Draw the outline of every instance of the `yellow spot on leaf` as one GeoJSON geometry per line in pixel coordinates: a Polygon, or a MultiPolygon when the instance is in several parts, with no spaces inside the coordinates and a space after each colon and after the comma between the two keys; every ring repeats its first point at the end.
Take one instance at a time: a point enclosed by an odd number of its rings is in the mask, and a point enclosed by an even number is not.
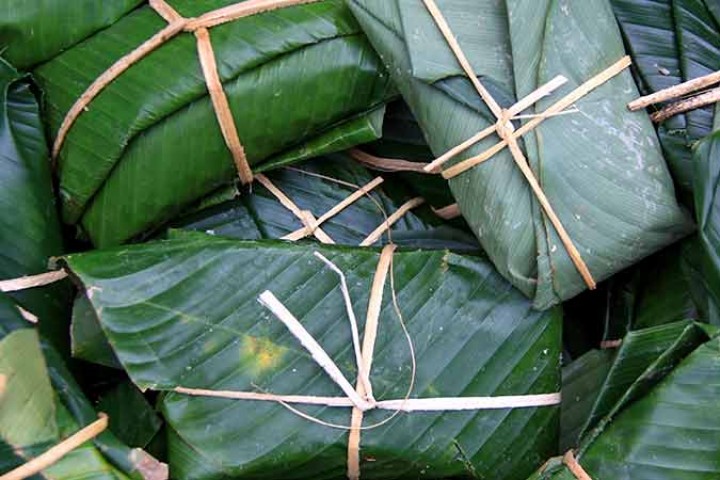
{"type": "Polygon", "coordinates": [[[242,341],[240,353],[242,362],[251,367],[253,373],[258,374],[264,373],[272,370],[279,366],[282,359],[287,352],[287,348],[281,346],[274,343],[269,339],[265,337],[261,337],[245,336],[242,341]]]}

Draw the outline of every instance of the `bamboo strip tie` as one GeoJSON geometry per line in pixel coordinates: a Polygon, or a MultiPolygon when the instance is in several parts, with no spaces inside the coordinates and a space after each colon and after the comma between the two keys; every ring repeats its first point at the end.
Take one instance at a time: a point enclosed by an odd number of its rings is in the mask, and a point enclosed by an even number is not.
{"type": "Polygon", "coordinates": [[[517,141],[523,134],[533,129],[546,119],[561,114],[578,100],[628,67],[631,62],[629,57],[625,57],[615,64],[576,89],[517,130],[513,126],[511,121],[516,115],[556,89],[567,80],[562,77],[557,77],[508,109],[503,109],[481,83],[444,17],[434,0],[422,0],[463,70],[485,103],[497,119],[496,124],[485,129],[437,159],[425,169],[431,171],[486,137],[496,132],[502,141],[481,155],[464,161],[444,171],[442,176],[447,179],[452,178],[472,168],[493,156],[507,146],[516,164],[523,174],[537,200],[559,236],[570,258],[589,289],[596,289],[596,283],[588,267],[547,197],[517,141]]]}
{"type": "Polygon", "coordinates": [[[67,277],[67,273],[63,270],[58,270],[30,276],[26,276],[8,280],[0,281],[0,291],[5,292],[13,292],[38,287],[45,286],[61,280],[67,277]]]}
{"type": "Polygon", "coordinates": [[[263,174],[258,174],[254,178],[273,194],[280,203],[294,214],[306,227],[301,230],[307,233],[302,237],[312,234],[322,243],[327,244],[335,244],[334,240],[321,229],[318,222],[311,212],[301,209],[263,174]]]}
{"type": "Polygon", "coordinates": [[[445,220],[452,220],[458,218],[462,215],[458,204],[456,203],[437,209],[433,208],[433,212],[439,217],[445,220]]]}
{"type": "Polygon", "coordinates": [[[362,431],[376,428],[389,422],[400,412],[436,412],[545,407],[558,405],[561,400],[560,392],[544,394],[486,397],[458,397],[410,398],[414,384],[415,361],[413,345],[404,324],[400,321],[407,338],[413,367],[413,373],[407,395],[404,399],[378,401],[374,399],[370,378],[379,324],[384,288],[391,270],[395,246],[391,244],[382,250],[374,276],[369,296],[363,343],[360,348],[355,317],[346,281],[340,269],[316,251],[315,255],[340,276],[343,297],[353,333],[351,337],[356,356],[358,379],[354,389],[335,363],[297,319],[269,290],[260,295],[259,301],[275,315],[301,343],[334,383],[345,393],[346,397],[333,397],[286,395],[267,393],[188,388],[181,386],[174,388],[174,392],[186,395],[238,400],[267,401],[279,403],[295,414],[321,425],[349,431],[347,467],[348,479],[357,480],[360,476],[360,448],[362,431]],[[352,408],[350,426],[327,423],[310,416],[291,406],[292,403],[333,407],[352,408]],[[392,415],[381,422],[368,426],[362,425],[364,413],[375,409],[393,411],[392,415]]]}
{"type": "Polygon", "coordinates": [[[589,474],[585,471],[576,458],[574,454],[573,450],[570,450],[564,454],[562,461],[568,468],[573,475],[577,480],[593,480],[589,474]]]}
{"type": "Polygon", "coordinates": [[[322,0],[250,0],[211,11],[204,14],[197,18],[184,18],[164,0],[150,0],[149,6],[169,24],[134,50],[122,57],[94,81],[83,93],[68,111],[57,133],[52,150],[52,160],[55,165],[67,136],[78,117],[87,109],[94,98],[123,73],[132,66],[182,32],[194,33],[197,39],[199,57],[203,73],[222,134],[235,163],[239,178],[244,185],[252,183],[253,175],[240,140],[230,108],[218,74],[214,53],[210,42],[208,29],[238,19],[282,8],[317,2],[322,0]]]}
{"type": "MultiPolygon", "coordinates": [[[[375,177],[372,181],[358,189],[321,216],[317,221],[317,225],[320,225],[338,214],[383,183],[384,179],[381,177],[375,177]]],[[[297,241],[313,233],[307,227],[295,231],[281,238],[284,240],[297,241]]]]}
{"type": "MultiPolygon", "coordinates": [[[[528,122],[519,127],[511,136],[516,139],[533,130],[546,120],[564,112],[568,108],[600,86],[608,81],[629,67],[633,61],[626,55],[617,62],[601,72],[550,106],[543,112],[535,116],[528,122]]],[[[450,167],[442,173],[444,178],[450,179],[486,161],[507,147],[507,142],[503,140],[477,156],[470,158],[450,167]]]]}
{"type": "Polygon", "coordinates": [[[411,210],[425,203],[424,197],[417,197],[410,200],[402,205],[361,242],[359,246],[364,247],[371,246],[380,239],[385,232],[386,232],[406,214],[411,210]]]}
{"type": "Polygon", "coordinates": [[[415,162],[399,159],[384,158],[375,156],[358,149],[351,149],[349,153],[351,157],[360,163],[374,169],[389,173],[400,172],[412,172],[424,174],[428,174],[433,173],[426,170],[428,163],[415,162]]]}
{"type": "Polygon", "coordinates": [[[21,480],[32,476],[39,473],[55,464],[70,452],[96,437],[104,431],[108,425],[108,416],[100,412],[98,420],[83,428],[74,434],[37,457],[18,467],[0,476],[0,480],[21,480]]]}

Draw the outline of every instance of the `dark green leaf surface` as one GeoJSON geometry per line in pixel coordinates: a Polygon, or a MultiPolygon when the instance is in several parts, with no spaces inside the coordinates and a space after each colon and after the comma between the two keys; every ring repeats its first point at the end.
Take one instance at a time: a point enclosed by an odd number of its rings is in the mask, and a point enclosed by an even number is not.
{"type": "MultiPolygon", "coordinates": [[[[20,451],[11,446],[14,442],[4,435],[0,435],[0,473],[15,468],[31,457],[38,455],[62,439],[74,433],[84,425],[89,424],[97,419],[97,413],[65,366],[64,360],[47,340],[40,338],[41,358],[35,358],[37,335],[20,313],[16,304],[6,294],[0,294],[0,344],[13,333],[26,332],[19,336],[31,336],[34,340],[17,340],[21,345],[0,356],[0,363],[5,362],[12,368],[27,368],[35,362],[42,363],[42,376],[23,375],[19,389],[32,396],[25,399],[31,405],[46,401],[47,389],[36,386],[44,383],[48,377],[52,388],[49,395],[55,415],[58,435],[51,441],[29,444],[20,451]],[[11,457],[3,458],[5,451],[14,452],[11,457]],[[24,382],[32,382],[33,386],[24,382]]],[[[164,466],[139,449],[131,449],[120,441],[109,431],[105,431],[88,444],[73,453],[66,464],[59,463],[53,479],[76,478],[87,474],[89,478],[124,478],[128,475],[135,479],[140,480],[153,468],[162,470],[164,466]],[[143,467],[139,467],[141,460],[145,460],[143,467]]],[[[9,418],[17,421],[18,408],[7,408],[0,397],[0,412],[9,412],[9,418]]],[[[43,406],[31,420],[48,414],[43,406]]],[[[35,431],[31,427],[27,433],[35,431]]]]}
{"type": "MultiPolygon", "coordinates": [[[[599,435],[581,449],[577,459],[593,480],[713,480],[720,476],[720,404],[717,400],[720,393],[720,342],[715,338],[698,348],[684,360],[648,394],[628,407],[599,435]]],[[[562,466],[552,466],[543,473],[539,473],[531,478],[539,479],[573,480],[574,476],[562,466]]]]}
{"type": "MultiPolygon", "coordinates": [[[[172,227],[203,231],[215,235],[247,240],[278,239],[304,226],[299,219],[276,199],[263,185],[254,185],[251,192],[242,192],[235,198],[194,213],[175,222],[172,227]]],[[[311,211],[317,219],[357,190],[354,186],[365,186],[376,176],[344,154],[319,158],[305,163],[296,169],[284,169],[269,173],[268,178],[302,210],[311,211]],[[333,181],[316,175],[338,180],[333,181]]],[[[411,198],[408,190],[389,180],[371,192],[372,199],[365,195],[320,227],[338,244],[357,246],[403,204],[411,198]]],[[[432,212],[428,206],[423,205],[407,213],[391,229],[392,240],[399,245],[435,249],[448,249],[477,253],[480,249],[474,237],[465,231],[449,226],[432,212]]],[[[387,243],[389,237],[385,235],[376,244],[387,243]]]]}
{"type": "MultiPolygon", "coordinates": [[[[628,48],[632,55],[641,85],[647,94],[720,70],[720,24],[711,12],[718,9],[717,0],[611,0],[628,48]]],[[[692,146],[711,132],[713,119],[713,106],[704,108],[678,115],[664,122],[659,128],[660,139],[676,183],[685,197],[693,188],[692,146]]]]}
{"type": "Polygon", "coordinates": [[[716,325],[720,325],[720,149],[720,129],[700,143],[695,153],[695,202],[696,216],[699,227],[699,244],[695,263],[696,296],[709,321],[716,325]]]}
{"type": "Polygon", "coordinates": [[[702,343],[708,340],[706,333],[692,322],[679,322],[665,325],[630,332],[626,335],[614,358],[612,366],[600,389],[596,391],[596,398],[592,411],[585,424],[581,437],[591,429],[596,429],[590,436],[602,431],[607,423],[612,421],[615,415],[631,402],[644,394],[656,383],[670,372],[681,360],[702,343]]]}
{"type": "Polygon", "coordinates": [[[71,327],[71,337],[72,357],[105,366],[115,368],[121,368],[121,367],[100,326],[96,315],[94,309],[85,295],[79,295],[76,299],[73,305],[71,327]]]}
{"type": "MultiPolygon", "coordinates": [[[[28,77],[17,72],[11,65],[0,59],[0,209],[3,213],[0,217],[0,279],[7,279],[47,272],[50,257],[63,253],[63,244],[53,194],[48,153],[33,86],[28,77]]],[[[69,287],[66,283],[42,288],[37,288],[14,293],[13,297],[25,308],[40,318],[43,330],[49,333],[56,344],[60,346],[67,344],[64,319],[69,303],[69,287]]]]}
{"type": "MultiPolygon", "coordinates": [[[[101,93],[72,127],[60,156],[60,181],[65,221],[81,224],[97,246],[119,243],[165,221],[220,185],[231,182],[236,175],[234,163],[221,135],[200,67],[193,35],[182,33],[127,70],[101,93]]],[[[341,0],[329,0],[308,5],[291,7],[230,22],[212,29],[211,39],[227,97],[250,164],[256,169],[303,142],[322,137],[324,142],[350,137],[346,123],[377,109],[392,94],[390,83],[378,60],[341,0]],[[338,125],[344,135],[330,132],[338,125]]],[[[34,71],[47,96],[50,132],[55,133],[69,108],[91,82],[115,61],[161,29],[166,23],[146,5],[123,17],[120,21],[34,71]]],[[[177,0],[170,3],[183,15],[192,16],[235,2],[231,0],[215,0],[199,3],[192,0],[177,0]]],[[[367,142],[375,137],[366,126],[357,140],[367,142]]],[[[357,125],[349,130],[357,134],[357,125]]]]}
{"type": "Polygon", "coordinates": [[[0,5],[0,51],[4,57],[19,68],[24,69],[41,62],[48,60],[62,51],[96,32],[110,25],[123,15],[142,3],[142,0],[114,0],[105,2],[94,0],[74,0],[70,2],[63,0],[4,0],[0,5]]]}
{"type": "MultiPolygon", "coordinates": [[[[379,157],[427,163],[433,160],[434,156],[427,143],[420,127],[406,103],[400,99],[388,104],[384,120],[382,138],[374,142],[361,146],[361,150],[379,157]]],[[[400,179],[436,208],[442,208],[451,204],[456,203],[446,181],[439,176],[410,172],[400,172],[402,173],[391,174],[392,178],[400,179]]]]}
{"type": "Polygon", "coordinates": [[[698,324],[685,321],[633,331],[625,335],[619,348],[590,351],[566,367],[563,372],[563,414],[561,420],[561,452],[577,447],[582,439],[587,439],[599,435],[621,410],[633,401],[641,397],[653,386],[668,374],[677,364],[702,343],[708,340],[708,336],[698,324]]]}
{"type": "MultiPolygon", "coordinates": [[[[550,119],[524,138],[529,161],[544,190],[596,280],[601,281],[686,234],[690,223],[677,205],[672,182],[664,162],[657,138],[645,112],[630,113],[625,106],[638,95],[630,73],[625,71],[576,103],[580,112],[550,119]]],[[[625,54],[608,0],[593,0],[580,3],[557,1],[446,0],[437,2],[477,72],[502,104],[527,94],[559,73],[570,79],[561,92],[537,103],[538,112],[562,95],[615,62],[625,54]],[[482,18],[483,29],[476,28],[482,18]]],[[[540,212],[526,182],[506,150],[488,162],[449,181],[462,212],[499,272],[543,308],[578,294],[586,287],[546,217],[540,212]]],[[[462,72],[420,0],[350,0],[351,7],[416,116],[433,151],[439,155],[496,121],[480,106],[466,99],[476,98],[468,81],[456,78],[462,72]]],[[[492,137],[465,153],[461,158],[479,153],[499,140],[492,137]]]]}
{"type": "Polygon", "coordinates": [[[110,419],[109,428],[122,442],[131,447],[145,448],[161,428],[162,422],[156,413],[140,391],[129,380],[119,384],[101,396],[97,406],[98,410],[107,414],[110,419]]]}
{"type": "Polygon", "coordinates": [[[601,389],[613,364],[614,352],[610,349],[605,350],[592,350],[586,353],[565,367],[562,372],[563,398],[561,412],[561,424],[560,451],[566,451],[577,446],[578,440],[593,410],[597,396],[597,392],[601,389]]]}
{"type": "MultiPolygon", "coordinates": [[[[281,324],[256,301],[259,294],[269,288],[291,310],[350,378],[355,376],[349,329],[336,275],[314,257],[312,248],[295,244],[242,242],[195,234],[182,239],[68,256],[67,265],[85,288],[113,348],[135,383],[141,388],[170,389],[178,385],[199,388],[254,390],[254,386],[277,393],[336,395],[338,390],[281,324]]],[[[395,254],[394,275],[399,305],[415,346],[418,368],[414,397],[525,394],[555,392],[559,381],[560,335],[559,311],[538,312],[483,260],[442,252],[403,251],[395,254]]],[[[176,478],[341,478],[345,472],[347,432],[311,423],[275,404],[191,397],[170,393],[163,397],[162,409],[170,428],[170,464],[176,478]]],[[[467,475],[469,467],[479,474],[522,479],[556,449],[558,408],[544,408],[437,414],[402,414],[383,427],[362,432],[362,478],[438,478],[467,475]]],[[[403,398],[409,382],[410,358],[387,291],[383,299],[372,377],[377,399],[403,398]]],[[[378,253],[367,249],[317,247],[345,272],[358,319],[364,318],[378,253]]],[[[303,410],[330,422],[348,424],[350,411],[317,407],[303,410]]],[[[368,412],[365,425],[384,419],[390,413],[368,412]]]]}

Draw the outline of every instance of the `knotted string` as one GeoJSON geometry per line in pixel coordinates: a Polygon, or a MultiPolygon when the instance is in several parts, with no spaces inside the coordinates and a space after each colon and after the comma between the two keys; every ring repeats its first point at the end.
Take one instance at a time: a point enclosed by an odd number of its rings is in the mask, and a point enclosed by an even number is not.
{"type": "Polygon", "coordinates": [[[349,430],[348,451],[348,478],[354,480],[360,477],[360,450],[361,432],[386,424],[401,412],[436,412],[540,407],[558,405],[562,399],[559,392],[547,394],[487,397],[462,397],[410,398],[414,387],[416,364],[413,343],[402,318],[395,294],[394,279],[392,272],[394,245],[388,245],[382,251],[371,287],[362,347],[360,347],[356,320],[344,275],[336,265],[318,253],[317,257],[340,276],[340,286],[351,326],[351,336],[357,364],[358,378],[354,388],[322,347],[284,305],[270,291],[260,294],[259,301],[275,315],[290,331],[335,384],[345,393],[345,397],[322,397],[316,396],[278,395],[266,392],[245,392],[187,388],[181,386],[174,388],[175,392],[188,395],[243,400],[268,401],[279,403],[294,413],[313,422],[333,428],[349,430]],[[406,395],[403,399],[377,401],[374,397],[370,378],[378,329],[384,289],[389,273],[393,303],[408,344],[412,366],[411,381],[406,395]],[[310,416],[290,404],[322,405],[330,407],[352,408],[351,422],[349,426],[328,423],[310,416]],[[393,411],[391,416],[373,425],[363,426],[364,413],[375,409],[393,411]]]}
{"type": "Polygon", "coordinates": [[[517,130],[513,126],[511,120],[520,113],[551,93],[567,81],[564,77],[557,77],[530,94],[508,109],[503,109],[479,80],[443,15],[433,0],[422,0],[460,65],[478,93],[496,118],[497,122],[446,153],[427,166],[426,171],[435,171],[443,164],[487,137],[495,133],[501,138],[501,142],[480,155],[461,162],[443,172],[443,177],[449,179],[462,173],[487,160],[507,146],[516,164],[520,169],[539,203],[558,234],[569,256],[589,289],[596,289],[596,283],[588,267],[549,201],[528,162],[517,141],[522,135],[532,130],[548,118],[562,114],[577,101],[628,67],[632,61],[626,57],[579,87],[517,130]]]}
{"type": "Polygon", "coordinates": [[[124,72],[133,65],[182,32],[192,33],[196,36],[198,53],[203,73],[222,135],[234,161],[239,178],[244,185],[252,183],[253,175],[239,137],[229,104],[217,71],[217,67],[208,29],[231,21],[280,8],[317,2],[321,0],[250,0],[211,11],[196,18],[184,18],[164,0],[149,0],[150,7],[169,24],[134,50],[121,58],[95,80],[78,99],[67,113],[61,124],[52,149],[53,165],[56,162],[68,133],[79,116],[85,111],[92,100],[124,72]]]}

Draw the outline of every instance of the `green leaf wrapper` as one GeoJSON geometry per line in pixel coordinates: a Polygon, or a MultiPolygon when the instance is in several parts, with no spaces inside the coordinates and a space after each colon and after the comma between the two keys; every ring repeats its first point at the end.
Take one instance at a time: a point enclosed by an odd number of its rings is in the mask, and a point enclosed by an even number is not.
{"type": "MultiPolygon", "coordinates": [[[[690,232],[689,220],[679,208],[655,132],[645,112],[629,112],[625,105],[639,95],[629,72],[622,72],[576,103],[579,112],[548,119],[523,138],[528,161],[549,200],[596,281],[601,281],[690,232]]],[[[558,75],[566,76],[569,84],[542,101],[525,113],[539,113],[562,96],[621,59],[626,54],[608,0],[588,0],[581,3],[564,0],[446,0],[437,2],[479,77],[501,106],[507,107],[558,75]]],[[[421,0],[349,0],[349,4],[419,122],[433,151],[438,156],[496,122],[464,75],[421,0]]],[[[575,296],[587,287],[553,228],[541,210],[507,148],[488,161],[449,181],[462,213],[500,273],[543,308],[575,296]]],[[[462,159],[479,154],[499,141],[494,135],[457,158],[462,159]]]]}
{"type": "MultiPolygon", "coordinates": [[[[337,275],[320,262],[307,246],[267,242],[244,242],[199,235],[181,239],[68,256],[66,264],[85,289],[112,347],[138,387],[172,391],[176,386],[300,395],[343,395],[280,321],[256,301],[265,289],[271,290],[311,333],[350,380],[356,375],[350,331],[337,275]]],[[[445,252],[399,251],[394,256],[394,281],[399,307],[415,347],[417,375],[412,398],[541,394],[558,391],[560,351],[560,310],[538,311],[483,260],[445,252]]],[[[339,478],[345,476],[348,433],[314,423],[295,415],[276,403],[195,397],[170,392],[162,397],[162,410],[170,428],[169,459],[175,478],[339,478]]],[[[471,475],[524,478],[557,448],[558,407],[439,413],[418,412],[399,414],[384,426],[361,432],[361,478],[440,478],[471,475]]],[[[403,399],[410,383],[411,365],[407,344],[391,301],[389,282],[383,297],[371,379],[377,399],[403,399]]],[[[317,247],[345,273],[361,332],[379,254],[369,249],[317,247]]],[[[349,426],[350,409],[300,406],[301,410],[328,422],[349,426]]],[[[388,411],[369,411],[363,424],[369,426],[393,414],[388,411]]]]}

